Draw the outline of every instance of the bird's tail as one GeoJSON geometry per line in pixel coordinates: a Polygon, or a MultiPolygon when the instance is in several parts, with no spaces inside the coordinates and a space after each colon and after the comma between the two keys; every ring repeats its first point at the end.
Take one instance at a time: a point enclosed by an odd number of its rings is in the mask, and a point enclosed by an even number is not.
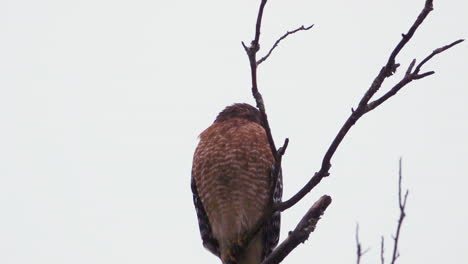
{"type": "Polygon", "coordinates": [[[247,247],[243,247],[242,242],[240,241],[231,242],[230,244],[225,247],[221,244],[221,258],[223,264],[260,264],[262,259],[263,249],[264,246],[262,232],[258,232],[258,233],[249,243],[247,247]]]}

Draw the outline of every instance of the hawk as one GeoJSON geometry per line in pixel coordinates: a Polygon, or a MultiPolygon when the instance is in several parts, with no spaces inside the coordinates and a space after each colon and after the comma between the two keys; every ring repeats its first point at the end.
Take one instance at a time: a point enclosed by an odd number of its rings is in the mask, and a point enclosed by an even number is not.
{"type": "Polygon", "coordinates": [[[280,225],[280,212],[275,212],[272,217],[261,223],[262,219],[270,212],[273,204],[281,201],[282,193],[282,177],[280,172],[276,181],[273,180],[273,173],[274,159],[269,144],[266,133],[261,121],[260,112],[252,106],[247,104],[235,104],[225,108],[216,118],[213,124],[200,134],[200,140],[194,154],[192,170],[191,185],[194,203],[198,219],[200,232],[204,247],[220,258],[223,264],[259,264],[272,250],[278,244],[280,225]],[[256,228],[258,232],[254,234],[256,228]]]}

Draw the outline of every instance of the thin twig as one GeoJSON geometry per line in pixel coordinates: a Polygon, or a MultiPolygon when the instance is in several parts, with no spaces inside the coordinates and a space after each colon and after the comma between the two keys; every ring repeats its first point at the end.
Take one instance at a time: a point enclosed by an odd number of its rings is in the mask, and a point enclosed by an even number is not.
{"type": "Polygon", "coordinates": [[[330,196],[324,195],[316,202],[314,204],[304,216],[293,231],[291,231],[286,239],[279,245],[275,249],[261,264],[275,264],[279,263],[293,250],[301,243],[308,239],[310,233],[314,231],[317,223],[324,212],[330,204],[332,200],[330,196]]]}
{"type": "Polygon", "coordinates": [[[356,227],[355,236],[356,242],[357,252],[357,264],[360,264],[361,257],[365,254],[371,249],[369,248],[365,249],[367,250],[362,251],[362,246],[359,239],[359,225],[357,222],[356,227]]]}
{"type": "Polygon", "coordinates": [[[414,71],[412,71],[415,64],[416,60],[413,60],[405,74],[402,80],[394,86],[386,93],[379,98],[369,103],[366,108],[366,113],[374,109],[394,95],[402,88],[407,84],[415,80],[421,79],[435,73],[434,71],[430,71],[422,74],[418,74],[422,66],[436,55],[464,41],[464,39],[460,39],[450,44],[445,46],[444,46],[435,50],[429,55],[420,62],[416,67],[414,71]]]}
{"type": "Polygon", "coordinates": [[[439,48],[434,50],[433,52],[421,61],[421,63],[419,63],[415,70],[415,73],[419,73],[420,70],[422,66],[436,55],[441,53],[450,48],[464,41],[464,39],[460,39],[456,41],[455,41],[452,43],[439,48]]]}
{"type": "MultiPolygon", "coordinates": [[[[414,66],[412,62],[407,71],[408,74],[382,97],[369,104],[370,100],[380,88],[385,79],[389,77],[395,72],[399,65],[395,63],[395,58],[412,37],[417,29],[422,23],[432,9],[433,0],[426,0],[425,5],[415,21],[412,25],[407,33],[402,35],[402,38],[391,53],[388,60],[361,99],[356,110],[352,109],[352,113],[345,122],[334,139],[323,157],[321,167],[299,192],[298,192],[288,200],[276,205],[274,209],[279,211],[283,211],[293,206],[315,187],[322,179],[330,174],[329,171],[331,167],[331,160],[338,147],[352,126],[365,114],[374,109],[389,98],[394,95],[402,88],[413,80],[421,79],[434,73],[432,71],[420,74],[418,67],[412,72],[411,71],[414,66]]],[[[421,66],[435,55],[444,51],[463,41],[464,40],[458,40],[453,43],[436,50],[418,65],[421,66]]]]}
{"type": "Polygon", "coordinates": [[[299,31],[306,31],[312,28],[314,26],[313,24],[307,27],[304,27],[304,25],[294,30],[290,31],[288,31],[276,41],[272,47],[266,55],[257,61],[257,66],[259,65],[267,59],[269,59],[268,58],[276,47],[277,47],[280,42],[290,35],[291,35],[299,31]]]}
{"type": "Polygon", "coordinates": [[[399,164],[399,170],[398,191],[398,200],[399,204],[400,214],[399,218],[395,235],[393,238],[394,242],[393,249],[391,264],[395,263],[399,256],[398,244],[400,236],[401,226],[402,228],[403,221],[406,215],[405,209],[408,195],[410,191],[406,190],[404,197],[402,194],[402,160],[400,157],[399,164]]]}

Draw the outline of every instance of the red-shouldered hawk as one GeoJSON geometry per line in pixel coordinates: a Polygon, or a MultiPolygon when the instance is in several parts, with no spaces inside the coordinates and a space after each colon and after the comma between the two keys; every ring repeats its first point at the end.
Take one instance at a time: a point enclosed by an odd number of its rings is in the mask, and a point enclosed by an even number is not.
{"type": "Polygon", "coordinates": [[[194,155],[192,170],[191,186],[203,244],[206,248],[221,259],[223,264],[259,264],[272,250],[278,244],[280,224],[280,215],[277,211],[261,228],[250,241],[245,241],[245,236],[251,233],[275,202],[281,201],[282,191],[282,179],[281,172],[274,188],[272,175],[274,160],[260,116],[260,112],[255,108],[247,104],[235,104],[224,109],[217,117],[213,124],[200,134],[200,140],[194,155]]]}

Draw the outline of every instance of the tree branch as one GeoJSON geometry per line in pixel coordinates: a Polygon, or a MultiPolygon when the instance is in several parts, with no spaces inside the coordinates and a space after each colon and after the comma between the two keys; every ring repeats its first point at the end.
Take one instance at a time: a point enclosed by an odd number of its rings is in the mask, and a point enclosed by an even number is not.
{"type": "Polygon", "coordinates": [[[252,94],[255,99],[257,108],[259,109],[263,126],[266,132],[270,148],[275,160],[273,175],[273,182],[272,189],[275,186],[279,176],[279,172],[281,171],[281,161],[290,140],[286,138],[282,148],[277,150],[272,134],[265,108],[263,98],[258,88],[257,77],[257,68],[258,66],[256,56],[260,48],[259,44],[262,19],[264,10],[267,0],[261,0],[256,22],[256,27],[254,38],[251,42],[251,46],[246,46],[243,41],[242,44],[246,53],[248,57],[251,71],[252,94]]]}
{"type": "Polygon", "coordinates": [[[367,250],[362,251],[362,246],[359,239],[359,224],[356,224],[356,228],[355,235],[357,251],[357,264],[360,264],[361,257],[365,254],[371,249],[369,248],[365,249],[367,250]]]}
{"type": "Polygon", "coordinates": [[[460,39],[452,43],[439,48],[434,50],[433,52],[419,63],[415,70],[416,73],[419,73],[420,69],[422,66],[436,55],[441,53],[450,48],[464,41],[464,39],[460,39]]]}
{"type": "Polygon", "coordinates": [[[420,74],[419,75],[420,67],[434,56],[462,42],[464,40],[458,40],[449,45],[443,47],[436,50],[419,64],[413,72],[412,69],[415,63],[413,61],[408,68],[407,73],[403,79],[398,83],[383,96],[373,102],[369,103],[370,100],[380,88],[385,79],[391,76],[395,72],[399,65],[395,63],[396,57],[403,48],[409,41],[427,16],[433,9],[433,0],[426,0],[425,5],[415,21],[406,34],[402,34],[402,38],[391,53],[388,60],[361,99],[356,110],[352,109],[352,113],[345,122],[332,142],[325,154],[322,161],[321,167],[299,192],[286,201],[276,205],[274,210],[283,211],[293,206],[315,187],[322,179],[330,174],[329,171],[331,167],[331,159],[340,144],[353,125],[365,114],[369,112],[394,95],[402,88],[413,80],[421,79],[434,73],[432,71],[420,74]]]}
{"type": "MultiPolygon", "coordinates": [[[[301,190],[288,200],[274,205],[271,211],[265,214],[264,219],[258,223],[258,228],[254,228],[254,232],[245,236],[248,238],[256,233],[265,221],[276,211],[283,211],[293,206],[315,187],[322,179],[330,174],[331,160],[338,147],[353,125],[364,115],[377,107],[395,94],[406,85],[412,81],[432,75],[433,71],[419,73],[422,66],[434,56],[464,41],[460,40],[436,50],[415,67],[415,60],[410,64],[403,79],[381,97],[369,104],[369,102],[382,85],[385,79],[393,75],[399,66],[395,61],[398,54],[411,39],[418,28],[433,9],[432,0],[426,0],[424,7],[406,34],[402,34],[402,38],[391,53],[387,61],[359,102],[356,110],[352,109],[351,114],[340,129],[323,157],[321,167],[301,190]]],[[[276,183],[281,169],[281,161],[290,140],[286,139],[281,149],[276,148],[268,120],[262,95],[259,91],[257,80],[257,71],[258,65],[265,61],[279,44],[283,40],[290,35],[302,30],[307,30],[312,27],[301,27],[285,34],[277,40],[267,54],[257,61],[257,54],[260,48],[260,36],[263,13],[267,0],[261,0],[257,17],[254,38],[248,47],[243,41],[242,44],[248,57],[251,71],[252,94],[256,101],[256,105],[260,112],[262,125],[265,129],[272,154],[275,160],[273,175],[273,182],[276,183]]],[[[261,264],[279,263],[300,243],[305,241],[314,229],[317,221],[331,202],[331,197],[325,196],[316,202],[302,219],[296,228],[261,264]]],[[[383,241],[382,239],[381,260],[383,264],[383,241]]],[[[399,237],[401,223],[400,221],[396,237],[399,237]]],[[[406,204],[406,193],[403,204],[406,204]]],[[[365,253],[360,252],[361,256],[365,253]]]]}
{"type": "Polygon", "coordinates": [[[272,47],[266,55],[257,61],[257,66],[259,65],[267,59],[269,59],[268,58],[276,47],[277,47],[280,42],[290,35],[291,35],[299,31],[306,31],[312,28],[315,25],[311,24],[313,25],[306,27],[303,25],[300,27],[294,30],[290,31],[288,31],[276,41],[272,47]]]}
{"type": "MultiPolygon", "coordinates": [[[[256,56],[260,48],[259,42],[260,38],[261,26],[264,10],[267,0],[261,0],[257,17],[256,22],[254,39],[251,42],[250,46],[247,46],[243,41],[241,43],[248,57],[251,71],[251,88],[252,94],[256,102],[256,105],[260,112],[261,121],[266,133],[272,155],[273,155],[275,162],[273,166],[271,191],[272,201],[273,199],[274,190],[278,180],[281,170],[281,164],[282,158],[287,148],[289,142],[289,138],[286,138],[282,147],[277,150],[275,144],[269,124],[268,117],[266,113],[263,98],[258,88],[257,77],[257,61],[256,56]]],[[[274,212],[273,210],[265,213],[263,217],[258,222],[251,232],[247,233],[245,236],[246,241],[250,241],[258,232],[263,226],[266,221],[271,217],[274,212]]]]}
{"type": "Polygon", "coordinates": [[[293,250],[301,243],[304,243],[308,238],[311,232],[315,230],[316,225],[320,218],[323,214],[332,201],[331,196],[324,195],[316,202],[313,205],[300,221],[294,230],[290,232],[287,238],[279,245],[275,249],[261,264],[275,264],[279,263],[293,250]]]}
{"type": "MultiPolygon", "coordinates": [[[[398,245],[400,234],[401,229],[403,221],[406,215],[405,209],[408,195],[410,191],[406,190],[404,197],[402,194],[402,160],[400,157],[399,161],[398,196],[398,201],[400,212],[400,214],[395,235],[393,237],[394,242],[392,254],[391,264],[394,264],[399,256],[398,245]]],[[[357,224],[356,231],[357,255],[357,264],[359,264],[361,256],[362,256],[368,251],[361,252],[361,246],[358,235],[359,230],[359,226],[357,224]]],[[[381,236],[380,251],[380,260],[381,264],[385,264],[384,255],[384,238],[385,237],[381,236]]]]}
{"type": "Polygon", "coordinates": [[[430,71],[425,73],[420,74],[421,67],[436,55],[464,41],[462,38],[450,44],[445,46],[444,46],[435,50],[418,64],[415,70],[413,72],[412,70],[416,62],[415,58],[408,68],[403,79],[399,82],[386,93],[379,98],[369,103],[366,108],[366,113],[374,109],[394,95],[402,88],[407,84],[415,80],[421,79],[435,73],[434,71],[430,71]]]}
{"type": "Polygon", "coordinates": [[[264,10],[267,0],[262,0],[259,9],[256,22],[256,29],[254,39],[248,48],[243,41],[242,44],[248,56],[251,70],[252,92],[253,96],[256,101],[256,105],[260,112],[263,125],[266,131],[270,147],[275,160],[278,160],[278,155],[274,140],[272,136],[271,129],[269,125],[268,118],[265,109],[263,98],[261,94],[258,89],[257,78],[257,64],[256,55],[260,48],[259,44],[262,19],[264,10]]]}

